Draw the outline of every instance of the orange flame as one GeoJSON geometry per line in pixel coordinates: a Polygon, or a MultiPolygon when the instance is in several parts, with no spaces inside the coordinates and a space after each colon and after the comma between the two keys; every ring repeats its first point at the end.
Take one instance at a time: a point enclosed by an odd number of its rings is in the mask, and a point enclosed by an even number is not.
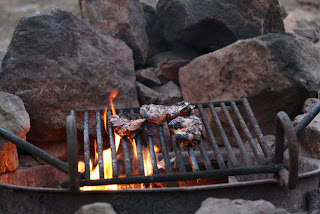
{"type": "MultiPolygon", "coordinates": [[[[110,148],[103,151],[104,179],[113,178],[112,163],[112,156],[110,148]]],[[[151,175],[153,172],[153,168],[151,159],[150,154],[148,148],[144,148],[142,152],[143,152],[144,166],[145,176],[151,175]]],[[[100,186],[86,186],[79,188],[84,191],[95,190],[117,190],[119,185],[102,185],[100,186]]],[[[90,167],[90,180],[96,180],[100,178],[99,163],[94,167],[91,159],[89,163],[90,167]]],[[[113,101],[118,94],[119,90],[114,90],[116,91],[111,92],[109,98],[110,105],[113,116],[117,113],[114,106],[113,101]]],[[[118,134],[114,132],[115,144],[116,151],[118,151],[121,142],[121,138],[118,134]]],[[[107,114],[108,108],[106,107],[103,114],[104,124],[105,131],[108,133],[107,118],[107,114]]],[[[135,160],[139,159],[138,158],[137,153],[137,149],[135,140],[133,138],[132,143],[133,152],[135,160]]],[[[85,172],[85,165],[83,161],[79,161],[78,166],[78,172],[85,172]]],[[[97,163],[98,157],[96,141],[95,139],[94,146],[94,163],[97,163]]],[[[160,148],[154,146],[155,153],[160,152],[160,148]]]]}

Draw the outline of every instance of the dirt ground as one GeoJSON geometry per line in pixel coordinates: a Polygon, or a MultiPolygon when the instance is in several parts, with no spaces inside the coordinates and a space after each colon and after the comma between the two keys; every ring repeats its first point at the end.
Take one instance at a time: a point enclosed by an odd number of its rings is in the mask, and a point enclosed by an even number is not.
{"type": "MultiPolygon", "coordinates": [[[[14,29],[19,20],[25,15],[35,13],[40,13],[49,12],[53,8],[58,7],[64,10],[69,11],[78,16],[79,14],[78,0],[1,0],[0,3],[0,50],[5,51],[11,40],[14,29]]],[[[288,12],[288,16],[285,20],[286,29],[296,27],[314,27],[320,30],[320,0],[280,0],[288,12]]],[[[142,0],[152,4],[151,2],[156,2],[156,0],[142,0]]]]}

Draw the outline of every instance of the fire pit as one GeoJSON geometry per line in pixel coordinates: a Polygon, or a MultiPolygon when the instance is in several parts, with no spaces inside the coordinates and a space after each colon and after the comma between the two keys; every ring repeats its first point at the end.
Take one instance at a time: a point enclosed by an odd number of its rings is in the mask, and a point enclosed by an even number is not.
{"type": "MultiPolygon", "coordinates": [[[[296,137],[313,118],[319,112],[320,104],[316,105],[312,111],[294,128],[287,115],[281,111],[278,115],[278,120],[276,141],[274,150],[267,145],[246,99],[239,100],[219,101],[195,104],[204,125],[209,141],[201,140],[196,147],[187,146],[186,151],[172,138],[174,152],[167,151],[163,129],[163,125],[158,125],[158,132],[153,133],[151,128],[152,124],[146,123],[135,138],[137,156],[137,160],[132,159],[133,153],[129,148],[129,139],[123,138],[122,142],[124,161],[124,174],[119,168],[120,163],[116,153],[116,144],[113,130],[110,124],[106,124],[110,145],[109,152],[112,160],[111,164],[113,174],[109,177],[105,176],[103,149],[102,113],[105,109],[71,111],[71,115],[67,119],[67,131],[69,151],[69,161],[68,165],[54,158],[23,140],[0,128],[0,136],[7,139],[31,153],[43,159],[62,171],[69,173],[69,189],[35,188],[4,184],[0,186],[0,205],[3,212],[18,213],[27,211],[37,213],[71,213],[77,210],[82,205],[99,201],[103,201],[111,203],[117,212],[139,213],[152,212],[183,212],[192,213],[198,209],[202,201],[208,197],[229,198],[241,198],[250,200],[263,199],[270,201],[275,205],[293,211],[298,211],[306,208],[304,197],[306,193],[318,188],[319,181],[320,161],[305,157],[298,157],[296,137]],[[81,191],[80,189],[86,186],[121,184],[163,183],[190,180],[200,181],[205,178],[224,178],[229,176],[229,183],[211,184],[197,186],[195,181],[194,186],[135,189],[123,189],[103,191],[81,191]],[[96,133],[99,177],[92,181],[90,162],[91,158],[89,134],[91,117],[96,119],[94,126],[96,133]],[[83,160],[86,169],[80,174],[78,167],[77,133],[78,117],[83,121],[83,139],[84,149],[83,160]],[[151,174],[145,174],[142,144],[143,134],[145,132],[153,170],[151,174]],[[232,147],[219,116],[225,115],[227,123],[230,127],[238,148],[232,147]],[[220,143],[214,136],[207,112],[211,113],[221,138],[220,143]],[[163,154],[155,154],[152,136],[159,137],[163,154]],[[133,161],[138,161],[138,173],[134,173],[133,161]],[[246,147],[242,139],[243,135],[247,137],[250,148],[246,147]],[[159,161],[163,159],[165,170],[159,170],[159,161]],[[235,127],[234,115],[237,120],[242,132],[235,127]],[[176,161],[178,172],[171,164],[172,158],[176,161]],[[289,147],[289,155],[284,155],[285,147],[289,147]],[[193,170],[189,172],[185,165],[190,165],[193,170]],[[219,146],[222,141],[224,149],[219,146]],[[199,167],[203,163],[204,167],[199,167]]],[[[117,109],[117,113],[122,111],[130,114],[132,118],[138,117],[137,108],[117,109]]],[[[112,113],[108,109],[106,117],[110,117],[112,113]]]]}

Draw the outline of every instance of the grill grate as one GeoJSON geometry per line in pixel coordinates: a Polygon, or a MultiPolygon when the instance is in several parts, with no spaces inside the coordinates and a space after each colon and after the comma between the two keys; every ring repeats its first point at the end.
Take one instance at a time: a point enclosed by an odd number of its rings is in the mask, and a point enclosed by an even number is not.
{"type": "MultiPolygon", "coordinates": [[[[105,109],[73,110],[67,120],[68,140],[70,157],[69,158],[70,177],[71,188],[77,189],[81,186],[87,186],[113,184],[125,184],[157,182],[187,180],[220,176],[229,176],[249,174],[270,173],[276,173],[283,167],[288,167],[282,163],[276,164],[272,160],[271,150],[265,141],[247,99],[194,103],[203,123],[207,139],[201,139],[197,146],[184,146],[176,142],[171,132],[171,142],[166,142],[164,132],[164,128],[171,119],[167,117],[167,123],[160,125],[152,124],[146,121],[134,139],[136,143],[139,171],[139,175],[133,175],[132,170],[132,161],[130,157],[129,139],[122,137],[121,144],[124,154],[125,176],[120,176],[113,129],[110,124],[109,119],[107,119],[107,127],[110,144],[112,159],[112,167],[113,173],[112,178],[105,178],[104,174],[103,157],[102,153],[104,144],[102,134],[105,134],[101,124],[102,118],[101,114],[105,109]],[[90,180],[89,168],[90,152],[89,121],[95,118],[95,126],[100,177],[98,180],[90,180]],[[85,171],[80,177],[76,166],[71,166],[70,165],[77,165],[78,160],[77,153],[77,138],[72,136],[76,136],[77,132],[77,126],[83,122],[83,137],[84,151],[83,160],[85,164],[85,171]],[[145,176],[143,161],[143,153],[142,149],[143,145],[142,139],[145,132],[153,168],[153,175],[145,176]],[[158,164],[154,148],[154,137],[159,137],[166,170],[160,173],[157,164],[158,164]],[[170,162],[170,156],[166,145],[172,145],[174,150],[176,161],[179,169],[179,173],[173,173],[173,169],[170,162]],[[186,147],[190,163],[192,167],[193,172],[187,172],[186,167],[187,164],[183,161],[182,152],[183,147],[186,147]],[[199,151],[205,166],[205,170],[200,170],[199,165],[195,153],[199,151]],[[242,160],[236,159],[235,150],[231,143],[231,139],[236,142],[237,147],[242,156],[242,160]],[[214,168],[208,154],[209,152],[213,153],[219,168],[214,168]],[[153,133],[151,127],[157,125],[157,132],[153,133]],[[226,127],[230,130],[231,135],[227,136],[226,127]],[[250,148],[245,146],[245,141],[249,142],[250,148]],[[223,114],[226,122],[220,121],[223,114]],[[255,161],[249,155],[254,153],[255,161]],[[239,111],[241,106],[244,111],[239,111]],[[213,122],[209,123],[210,117],[213,122]],[[245,117],[240,112],[244,112],[245,117]],[[223,147],[219,146],[222,142],[223,147]]],[[[124,108],[116,110],[117,114],[125,112],[130,115],[133,120],[141,117],[138,113],[139,108],[124,108]]],[[[107,118],[111,117],[111,109],[107,113],[107,118]]]]}

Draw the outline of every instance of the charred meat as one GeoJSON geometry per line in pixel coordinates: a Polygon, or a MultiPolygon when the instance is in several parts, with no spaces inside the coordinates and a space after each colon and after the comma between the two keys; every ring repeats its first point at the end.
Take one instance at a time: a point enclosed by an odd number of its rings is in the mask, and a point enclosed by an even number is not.
{"type": "Polygon", "coordinates": [[[167,114],[167,110],[168,112],[167,106],[161,105],[157,105],[152,104],[148,105],[143,105],[140,109],[140,115],[144,118],[145,118],[149,121],[157,124],[161,124],[165,122],[167,114]]]}
{"type": "Polygon", "coordinates": [[[143,123],[145,120],[146,119],[142,119],[130,120],[125,117],[126,116],[112,115],[109,119],[109,120],[111,124],[114,128],[115,132],[121,136],[122,137],[127,136],[131,138],[133,138],[136,134],[139,128],[143,123]]]}
{"type": "Polygon", "coordinates": [[[162,124],[166,121],[166,117],[175,118],[179,116],[184,116],[190,114],[192,110],[195,106],[188,102],[186,102],[182,101],[170,106],[158,105],[151,104],[149,105],[143,105],[140,109],[140,115],[144,118],[145,118],[149,121],[158,124],[162,124]]]}
{"type": "Polygon", "coordinates": [[[188,117],[184,117],[180,116],[172,120],[168,125],[174,136],[175,140],[184,145],[190,145],[188,144],[194,145],[199,142],[200,138],[201,140],[202,123],[199,117],[195,115],[193,115],[188,117]]]}

